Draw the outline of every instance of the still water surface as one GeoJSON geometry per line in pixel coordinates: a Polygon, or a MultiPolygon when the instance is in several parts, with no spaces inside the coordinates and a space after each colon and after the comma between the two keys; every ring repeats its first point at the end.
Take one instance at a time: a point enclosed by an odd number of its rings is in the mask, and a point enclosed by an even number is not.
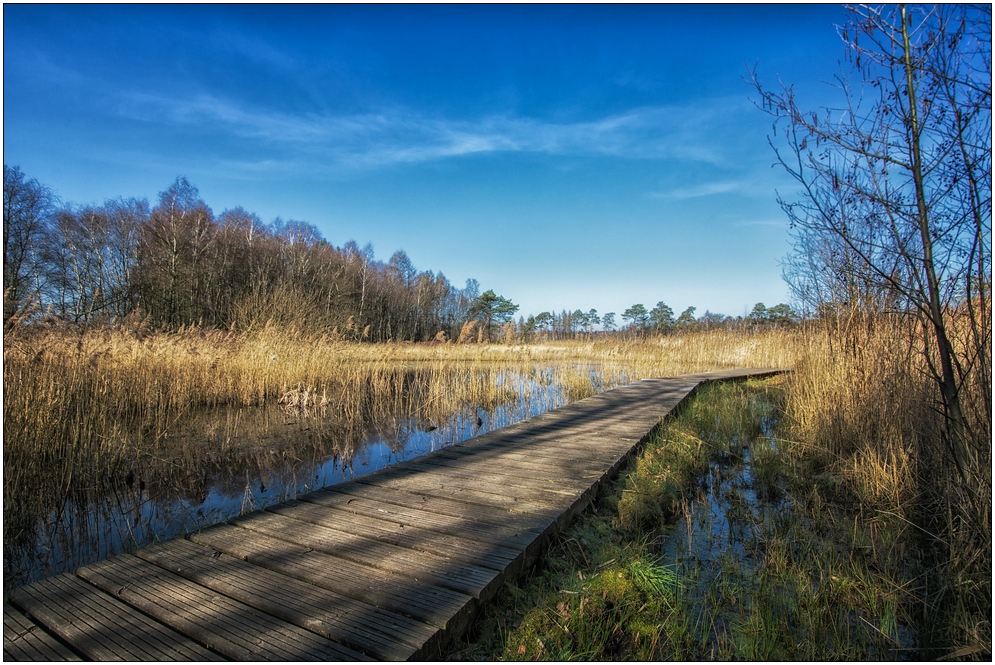
{"type": "MultiPolygon", "coordinates": [[[[194,414],[160,443],[154,456],[119,472],[120,480],[99,496],[85,490],[63,500],[58,507],[38,519],[33,534],[17,543],[4,542],[4,588],[40,579],[155,542],[177,536],[326,487],[340,483],[563,406],[569,401],[568,391],[554,379],[551,370],[539,369],[528,374],[504,370],[493,379],[505,388],[506,400],[492,409],[456,407],[446,422],[428,422],[404,415],[369,420],[347,426],[331,418],[292,413],[276,406],[215,409],[194,414]]],[[[606,387],[597,368],[589,368],[592,390],[596,393],[628,381],[619,376],[606,387]]]]}

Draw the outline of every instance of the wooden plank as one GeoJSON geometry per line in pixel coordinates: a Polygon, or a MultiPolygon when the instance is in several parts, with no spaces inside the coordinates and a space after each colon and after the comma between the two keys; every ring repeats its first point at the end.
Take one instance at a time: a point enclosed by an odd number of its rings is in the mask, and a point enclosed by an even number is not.
{"type": "MultiPolygon", "coordinates": [[[[377,517],[414,525],[441,533],[460,536],[466,539],[490,543],[521,550],[528,546],[537,536],[537,532],[511,528],[439,513],[417,507],[402,506],[382,501],[368,499],[333,490],[322,490],[301,497],[301,501],[317,504],[370,517],[377,517]]],[[[415,495],[408,495],[414,504],[415,495]]]]}
{"type": "Polygon", "coordinates": [[[494,460],[498,462],[547,468],[554,467],[563,472],[572,473],[591,473],[601,471],[615,462],[616,454],[601,454],[596,450],[589,450],[587,455],[575,457],[568,457],[557,451],[553,451],[548,455],[537,454],[538,451],[521,451],[511,443],[506,446],[478,451],[452,446],[441,449],[435,454],[440,458],[456,460],[476,458],[494,460]]]}
{"type": "Polygon", "coordinates": [[[520,511],[531,512],[548,509],[559,510],[575,501],[577,491],[556,492],[537,487],[522,487],[520,483],[511,486],[506,477],[482,474],[478,478],[468,474],[449,473],[431,465],[406,466],[389,470],[393,473],[386,473],[373,478],[358,478],[357,482],[398,487],[410,490],[417,487],[419,492],[425,493],[423,488],[457,494],[467,492],[467,496],[474,496],[473,500],[520,511]]]}
{"type": "Polygon", "coordinates": [[[432,658],[450,636],[463,633],[479,606],[537,556],[547,539],[593,500],[604,480],[615,474],[661,419],[706,380],[734,380],[781,370],[736,370],[633,383],[315,494],[296,502],[249,515],[180,540],[162,544],[78,570],[80,578],[64,575],[14,591],[11,603],[28,611],[27,617],[5,603],[5,657],[73,657],[78,653],[96,659],[206,659],[219,657],[256,660],[400,658],[432,658]]]}
{"type": "Polygon", "coordinates": [[[378,501],[398,506],[414,508],[460,519],[509,529],[516,532],[537,533],[552,519],[553,511],[547,510],[537,514],[514,512],[499,507],[416,493],[385,485],[370,485],[357,482],[350,482],[337,485],[321,491],[339,493],[354,497],[378,501]]]}
{"type": "Polygon", "coordinates": [[[465,612],[474,610],[476,602],[472,596],[441,587],[420,582],[412,578],[330,555],[310,548],[230,525],[218,525],[189,536],[192,541],[293,578],[355,598],[376,606],[403,614],[446,630],[451,633],[462,631],[465,612]]]}
{"type": "Polygon", "coordinates": [[[412,475],[424,475],[440,482],[467,488],[490,491],[497,489],[500,493],[529,498],[538,503],[547,503],[551,505],[562,505],[569,502],[575,494],[590,483],[569,482],[568,486],[552,485],[548,479],[544,481],[510,475],[496,465],[480,464],[471,469],[458,465],[447,466],[443,459],[434,463],[423,461],[413,462],[395,470],[395,474],[384,474],[385,477],[408,477],[412,475]]]}
{"type": "MultiPolygon", "coordinates": [[[[497,446],[511,447],[535,454],[548,454],[544,451],[555,452],[573,447],[578,438],[585,438],[604,432],[604,423],[614,420],[601,414],[594,420],[570,423],[564,422],[565,414],[558,412],[551,412],[554,422],[544,423],[541,418],[524,422],[515,427],[498,430],[447,447],[467,448],[474,450],[484,450],[497,446]]],[[[627,433],[632,427],[631,421],[618,419],[617,423],[627,433]]],[[[598,408],[594,403],[586,405],[586,409],[592,413],[597,413],[598,408]]],[[[666,411],[655,411],[660,414],[666,411]]]]}
{"type": "Polygon", "coordinates": [[[393,660],[424,659],[438,654],[442,630],[426,624],[301,581],[280,574],[227,555],[219,555],[214,549],[180,539],[138,550],[137,556],[216,592],[379,659],[393,660]]]}
{"type": "Polygon", "coordinates": [[[572,494],[587,487],[592,483],[598,481],[603,475],[603,471],[580,470],[573,468],[566,470],[554,464],[532,464],[519,460],[497,459],[481,460],[478,464],[465,458],[453,458],[440,455],[423,461],[424,465],[438,467],[440,471],[454,477],[472,477],[476,474],[484,474],[488,477],[500,477],[507,478],[506,485],[512,487],[540,488],[544,487],[563,493],[572,494]]]}
{"type": "MultiPolygon", "coordinates": [[[[487,473],[497,476],[508,476],[526,480],[549,483],[551,479],[567,482],[569,487],[575,491],[597,481],[618,459],[618,455],[612,455],[611,459],[600,463],[582,462],[583,466],[574,460],[563,458],[554,463],[508,456],[494,456],[488,460],[482,460],[480,468],[486,469],[487,473]]],[[[453,469],[460,473],[474,470],[474,466],[472,454],[461,460],[461,453],[453,453],[452,456],[440,456],[429,460],[425,460],[425,464],[435,465],[444,469],[453,469]]]]}
{"type": "Polygon", "coordinates": [[[374,538],[379,541],[422,552],[430,553],[498,571],[513,567],[522,552],[498,545],[423,529],[409,522],[392,519],[385,515],[373,517],[349,512],[339,511],[329,507],[307,502],[288,502],[271,508],[270,511],[290,518],[352,534],[374,538]]]}
{"type": "MultiPolygon", "coordinates": [[[[546,503],[539,503],[527,498],[512,496],[496,491],[487,491],[450,484],[440,484],[436,478],[423,474],[419,476],[409,475],[405,477],[360,477],[351,482],[400,490],[406,492],[502,509],[506,511],[544,518],[548,515],[556,515],[562,507],[546,503]]],[[[491,486],[491,490],[500,489],[491,486]]]]}
{"type": "Polygon", "coordinates": [[[93,660],[219,660],[218,656],[181,635],[69,574],[64,574],[11,591],[11,601],[80,653],[93,660]]]}
{"type": "Polygon", "coordinates": [[[155,618],[230,658],[242,660],[369,660],[363,654],[225,596],[216,593],[131,555],[121,555],[81,569],[77,573],[86,580],[155,618]]]}
{"type": "Polygon", "coordinates": [[[506,452],[527,455],[536,459],[551,461],[572,457],[579,452],[585,460],[592,458],[601,462],[609,459],[627,442],[640,439],[657,422],[655,417],[645,432],[628,423],[612,423],[610,440],[604,439],[607,420],[600,422],[598,427],[587,430],[570,432],[542,433],[538,431],[524,430],[516,434],[494,433],[500,435],[492,437],[486,435],[480,442],[474,440],[445,447],[420,459],[426,459],[436,455],[459,452],[483,455],[506,452]],[[593,446],[590,442],[598,438],[602,440],[600,446],[593,446]]]}
{"type": "MultiPolygon", "coordinates": [[[[340,493],[348,500],[371,498],[389,500],[394,504],[384,501],[381,505],[387,506],[396,505],[404,509],[412,505],[418,507],[420,514],[435,513],[444,519],[455,519],[459,522],[475,524],[485,527],[491,526],[488,522],[498,523],[505,521],[521,528],[511,534],[517,538],[522,534],[517,546],[522,548],[521,567],[532,565],[539,554],[545,540],[539,536],[559,524],[562,519],[571,517],[574,513],[561,510],[547,510],[540,514],[520,514],[488,506],[435,496],[421,495],[378,486],[369,486],[357,483],[348,483],[326,490],[329,494],[340,493]]],[[[438,487],[431,486],[425,491],[438,492],[438,487]]],[[[508,527],[500,527],[506,534],[508,527]]]]}
{"type": "MultiPolygon", "coordinates": [[[[367,480],[366,484],[385,485],[409,491],[437,496],[447,496],[468,501],[488,504],[514,511],[535,512],[550,510],[555,514],[588,497],[596,482],[592,481],[557,491],[549,490],[557,484],[550,481],[523,480],[486,473],[459,472],[424,464],[415,466],[406,466],[392,474],[386,474],[367,480]]],[[[602,479],[611,472],[601,474],[602,479]]]]}
{"type": "Polygon", "coordinates": [[[458,560],[393,545],[370,538],[342,532],[317,525],[304,529],[298,521],[268,512],[259,512],[232,520],[231,524],[295,543],[346,559],[448,588],[480,598],[491,594],[501,582],[497,571],[467,564],[458,560]]]}
{"type": "Polygon", "coordinates": [[[3,651],[4,661],[79,661],[83,659],[65,646],[39,626],[18,611],[5,601],[3,605],[4,621],[4,644],[3,651]]]}
{"type": "Polygon", "coordinates": [[[567,449],[545,450],[541,453],[521,450],[509,443],[504,447],[496,447],[485,450],[477,451],[448,447],[418,458],[422,463],[443,464],[453,468],[472,468],[480,466],[499,474],[503,468],[524,468],[549,475],[550,472],[561,473],[567,469],[570,479],[581,480],[585,474],[595,473],[614,462],[618,452],[603,449],[596,438],[592,437],[576,450],[567,449]]]}

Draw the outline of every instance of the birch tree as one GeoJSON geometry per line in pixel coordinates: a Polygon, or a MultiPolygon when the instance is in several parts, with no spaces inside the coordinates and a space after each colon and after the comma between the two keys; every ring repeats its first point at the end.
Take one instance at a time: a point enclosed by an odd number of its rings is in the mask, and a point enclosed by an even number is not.
{"type": "Polygon", "coordinates": [[[3,233],[4,269],[3,278],[4,300],[4,322],[30,302],[39,300],[44,283],[43,248],[50,229],[55,208],[55,198],[49,189],[26,175],[17,167],[11,168],[4,164],[4,192],[3,233]]]}

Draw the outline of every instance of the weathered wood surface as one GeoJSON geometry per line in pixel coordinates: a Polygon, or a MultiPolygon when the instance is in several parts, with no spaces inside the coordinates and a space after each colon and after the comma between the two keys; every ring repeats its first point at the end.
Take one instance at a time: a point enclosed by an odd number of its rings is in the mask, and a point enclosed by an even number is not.
{"type": "Polygon", "coordinates": [[[5,661],[80,661],[79,657],[48,634],[44,630],[7,603],[4,603],[3,609],[4,617],[4,643],[3,656],[5,661]]]}
{"type": "Polygon", "coordinates": [[[648,432],[704,382],[774,374],[783,370],[742,369],[640,381],[368,475],[175,540],[164,542],[14,590],[4,605],[4,660],[368,660],[430,659],[467,628],[479,607],[538,558],[549,537],[593,501],[603,482],[615,475],[648,432]]]}

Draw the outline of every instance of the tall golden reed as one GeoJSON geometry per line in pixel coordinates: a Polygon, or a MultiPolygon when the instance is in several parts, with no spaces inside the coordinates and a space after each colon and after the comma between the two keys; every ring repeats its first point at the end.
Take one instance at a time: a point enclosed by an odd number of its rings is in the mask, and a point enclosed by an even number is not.
{"type": "Polygon", "coordinates": [[[496,378],[505,370],[526,373],[544,369],[576,399],[641,378],[740,366],[791,366],[798,343],[797,334],[775,330],[750,336],[723,331],[634,341],[561,342],[536,345],[494,344],[365,344],[300,334],[269,326],[256,333],[244,334],[192,327],[170,334],[150,332],[140,322],[124,328],[22,327],[9,330],[4,338],[4,492],[7,499],[33,494],[27,479],[46,476],[64,493],[78,484],[92,485],[124,462],[134,447],[153,445],[196,410],[223,405],[248,406],[276,403],[282,396],[309,395],[338,422],[368,422],[374,415],[410,416],[437,425],[464,407],[490,408],[508,399],[508,389],[496,378]],[[601,383],[595,387],[591,368],[597,365],[601,383]]]}
{"type": "Polygon", "coordinates": [[[67,506],[84,506],[130,488],[141,479],[153,479],[149,491],[160,495],[209,473],[226,474],[226,461],[268,459],[274,451],[242,449],[248,439],[230,435],[250,420],[264,422],[244,410],[270,405],[291,409],[295,418],[315,419],[301,424],[292,449],[275,453],[318,463],[332,454],[347,464],[374,428],[389,446],[400,445],[402,430],[413,422],[422,429],[441,427],[457,414],[486,413],[541,385],[556,385],[571,401],[642,378],[744,365],[791,365],[794,343],[792,335],[776,331],[750,337],[717,332],[631,342],[605,341],[530,345],[508,344],[369,344],[344,341],[334,336],[305,335],[270,325],[246,334],[193,327],[169,334],[151,332],[139,321],[115,329],[48,326],[10,326],[4,337],[4,546],[30,542],[40,519],[59,515],[67,506]],[[227,425],[211,424],[201,440],[173,436],[191,422],[211,422],[207,415],[217,407],[235,407],[222,416],[227,425]]]}
{"type": "Polygon", "coordinates": [[[916,336],[922,334],[913,321],[875,317],[855,319],[839,330],[814,329],[802,338],[803,347],[787,390],[787,414],[792,423],[793,440],[784,444],[804,447],[809,460],[815,458],[842,483],[863,519],[890,524],[931,557],[928,566],[932,572],[915,592],[922,604],[924,623],[937,633],[923,639],[971,649],[991,642],[991,423],[984,414],[990,414],[990,387],[987,393],[972,376],[967,376],[961,396],[977,440],[971,443],[981,454],[969,478],[960,477],[944,444],[944,424],[936,382],[931,379],[916,336]]]}

